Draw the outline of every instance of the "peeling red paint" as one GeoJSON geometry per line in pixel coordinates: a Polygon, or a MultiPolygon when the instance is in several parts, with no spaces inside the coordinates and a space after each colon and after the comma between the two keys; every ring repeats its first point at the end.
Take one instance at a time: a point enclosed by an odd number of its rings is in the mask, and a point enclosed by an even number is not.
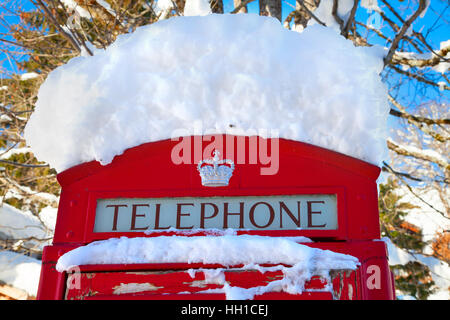
{"type": "MultiPolygon", "coordinates": [[[[183,270],[155,270],[153,271],[131,272],[100,272],[96,273],[86,272],[78,273],[79,281],[79,288],[71,288],[66,291],[66,299],[88,299],[92,297],[103,298],[113,295],[122,297],[141,296],[150,299],[154,296],[165,294],[198,294],[209,289],[219,289],[224,286],[219,283],[209,283],[201,269],[194,273],[183,270]]],[[[246,288],[266,285],[270,282],[283,278],[282,271],[270,271],[262,273],[255,270],[228,270],[224,270],[225,281],[231,286],[246,288]]],[[[333,272],[331,276],[332,286],[332,292],[328,292],[328,297],[336,299],[358,299],[353,289],[355,285],[357,271],[342,270],[333,272]]],[[[294,295],[281,292],[276,295],[288,298],[301,298],[307,295],[311,298],[318,296],[323,297],[327,290],[327,279],[316,276],[305,284],[305,292],[301,295],[294,295]]]]}

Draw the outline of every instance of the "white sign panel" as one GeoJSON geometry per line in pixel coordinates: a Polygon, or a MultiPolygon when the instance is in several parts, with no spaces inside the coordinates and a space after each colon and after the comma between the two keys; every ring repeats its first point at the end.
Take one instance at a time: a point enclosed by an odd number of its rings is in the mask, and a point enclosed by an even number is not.
{"type": "Polygon", "coordinates": [[[181,230],[202,229],[223,229],[284,230],[302,229],[307,230],[336,230],[338,227],[336,195],[284,195],[282,196],[260,196],[196,198],[192,197],[172,198],[132,198],[98,199],[97,204],[94,232],[129,232],[162,231],[172,228],[181,230]]]}

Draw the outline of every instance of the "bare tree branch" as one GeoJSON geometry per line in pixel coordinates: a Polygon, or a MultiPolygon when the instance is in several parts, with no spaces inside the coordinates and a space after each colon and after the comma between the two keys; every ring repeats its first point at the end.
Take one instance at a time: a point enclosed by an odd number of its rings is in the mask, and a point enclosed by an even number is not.
{"type": "MultiPolygon", "coordinates": [[[[405,181],[401,175],[396,175],[404,184],[412,194],[422,202],[432,209],[434,210],[445,218],[450,220],[449,216],[448,218],[445,213],[436,208],[431,204],[426,201],[416,193],[410,185],[405,181]]],[[[385,167],[394,174],[396,174],[396,171],[392,169],[389,165],[384,162],[385,167]]]]}
{"type": "Polygon", "coordinates": [[[385,65],[390,64],[394,54],[400,42],[404,36],[405,34],[412,24],[426,8],[426,1],[424,0],[419,0],[419,6],[418,8],[411,17],[404,22],[401,28],[397,34],[396,35],[384,60],[385,65]]]}
{"type": "MultiPolygon", "coordinates": [[[[51,20],[54,25],[58,30],[72,45],[78,52],[82,52],[78,44],[73,37],[63,30],[56,19],[50,11],[41,0],[36,0],[38,4],[44,11],[47,17],[51,20]]],[[[35,5],[37,4],[32,0],[31,0],[35,5]]]]}
{"type": "Polygon", "coordinates": [[[27,164],[19,163],[7,160],[0,159],[0,163],[4,163],[4,164],[16,166],[20,167],[31,168],[38,168],[49,167],[49,165],[47,164],[27,164]]]}
{"type": "Polygon", "coordinates": [[[354,0],[354,3],[350,13],[350,15],[348,19],[344,28],[342,29],[341,34],[346,37],[348,36],[350,29],[354,21],[357,7],[358,7],[359,1],[360,0],[354,0]]]}

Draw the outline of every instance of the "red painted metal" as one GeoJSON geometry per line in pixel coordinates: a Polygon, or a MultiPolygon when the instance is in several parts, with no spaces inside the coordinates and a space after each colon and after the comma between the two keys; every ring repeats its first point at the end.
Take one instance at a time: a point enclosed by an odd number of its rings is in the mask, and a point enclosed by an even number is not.
{"type": "MultiPolygon", "coordinates": [[[[229,186],[212,188],[202,186],[196,163],[175,165],[171,159],[171,151],[178,141],[167,140],[144,144],[130,149],[115,158],[111,164],[103,166],[94,161],[76,166],[59,174],[58,179],[62,189],[53,244],[44,249],[38,299],[61,299],[81,296],[67,289],[67,274],[55,271],[55,262],[65,252],[93,241],[122,236],[133,237],[147,237],[174,234],[170,232],[146,234],[142,232],[113,233],[93,233],[97,199],[110,198],[204,197],[219,196],[250,196],[308,194],[337,194],[338,230],[254,230],[237,232],[270,236],[306,236],[316,241],[307,245],[354,255],[361,261],[361,266],[354,275],[357,284],[352,299],[394,299],[394,293],[391,274],[389,270],[385,244],[377,240],[380,235],[376,180],[380,172],[378,167],[357,159],[312,145],[279,138],[279,169],[276,175],[260,175],[260,169],[265,166],[258,164],[237,164],[229,186]],[[371,280],[367,268],[371,265],[377,265],[381,273],[381,288],[369,289],[366,282],[371,280]]],[[[84,298],[95,299],[119,298],[108,291],[122,278],[125,272],[149,272],[153,270],[181,270],[170,274],[171,279],[175,281],[188,269],[209,267],[201,264],[151,264],[147,265],[113,265],[81,266],[82,275],[97,276],[104,273],[109,275],[100,285],[107,290],[97,295],[83,295],[84,298]]],[[[223,298],[223,295],[198,293],[180,296],[174,294],[176,290],[170,295],[162,294],[159,292],[119,295],[120,298],[176,299],[180,298],[195,299],[223,298]]],[[[269,293],[265,296],[254,298],[307,299],[320,299],[332,297],[322,292],[312,292],[297,296],[290,296],[284,293],[269,293]]],[[[94,290],[100,283],[82,286],[82,290],[94,290]]],[[[254,286],[265,281],[254,278],[254,286]]],[[[349,296],[347,292],[338,297],[349,296]]],[[[202,148],[209,143],[204,141],[202,148]]],[[[178,291],[183,292],[181,284],[178,291]]]]}

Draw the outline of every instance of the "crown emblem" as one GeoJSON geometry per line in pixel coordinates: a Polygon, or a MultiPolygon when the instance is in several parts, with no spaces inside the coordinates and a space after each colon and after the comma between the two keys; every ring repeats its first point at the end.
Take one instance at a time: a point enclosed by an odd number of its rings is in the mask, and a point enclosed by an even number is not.
{"type": "Polygon", "coordinates": [[[226,159],[219,160],[220,151],[214,150],[212,159],[203,160],[199,162],[197,168],[200,174],[202,185],[210,187],[227,186],[234,170],[234,163],[232,160],[226,159]]]}

